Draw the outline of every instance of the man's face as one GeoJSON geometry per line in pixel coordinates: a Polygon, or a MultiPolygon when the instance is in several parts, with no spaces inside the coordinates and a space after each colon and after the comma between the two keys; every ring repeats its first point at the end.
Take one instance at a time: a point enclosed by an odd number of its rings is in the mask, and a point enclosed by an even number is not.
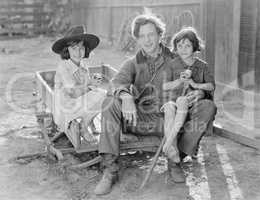
{"type": "Polygon", "coordinates": [[[176,46],[177,48],[177,52],[178,54],[183,60],[191,58],[191,57],[193,54],[193,46],[190,40],[188,39],[182,39],[182,40],[178,42],[176,46]]]}
{"type": "Polygon", "coordinates": [[[140,25],[139,36],[137,39],[137,41],[141,48],[149,55],[154,55],[154,53],[156,53],[159,48],[160,37],[156,30],[155,25],[151,23],[146,24],[141,26],[140,25]]]}

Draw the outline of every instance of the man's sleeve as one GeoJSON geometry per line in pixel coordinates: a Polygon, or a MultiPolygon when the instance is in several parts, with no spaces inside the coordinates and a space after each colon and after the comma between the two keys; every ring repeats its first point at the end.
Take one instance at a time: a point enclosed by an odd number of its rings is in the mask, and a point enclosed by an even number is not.
{"type": "MultiPolygon", "coordinates": [[[[206,65],[205,68],[203,76],[204,80],[204,83],[212,83],[215,89],[215,79],[213,74],[209,69],[208,65],[206,65]]],[[[208,99],[213,100],[214,96],[214,91],[205,91],[205,98],[208,99]]]]}
{"type": "Polygon", "coordinates": [[[134,64],[132,60],[127,60],[122,66],[120,70],[117,75],[116,75],[112,81],[114,87],[113,94],[117,97],[119,97],[120,93],[123,92],[130,93],[130,85],[134,83],[135,75],[135,68],[134,64]]]}

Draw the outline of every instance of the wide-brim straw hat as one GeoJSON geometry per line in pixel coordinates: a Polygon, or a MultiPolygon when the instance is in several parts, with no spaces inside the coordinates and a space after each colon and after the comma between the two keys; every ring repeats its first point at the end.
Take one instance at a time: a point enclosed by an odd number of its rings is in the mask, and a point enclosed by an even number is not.
{"type": "Polygon", "coordinates": [[[87,47],[90,51],[97,47],[99,43],[100,40],[99,39],[96,35],[92,34],[89,34],[85,32],[85,27],[82,25],[78,26],[76,26],[71,28],[65,33],[64,37],[58,40],[53,44],[52,49],[55,53],[60,54],[64,47],[68,47],[73,41],[84,41],[85,48],[87,47]]]}

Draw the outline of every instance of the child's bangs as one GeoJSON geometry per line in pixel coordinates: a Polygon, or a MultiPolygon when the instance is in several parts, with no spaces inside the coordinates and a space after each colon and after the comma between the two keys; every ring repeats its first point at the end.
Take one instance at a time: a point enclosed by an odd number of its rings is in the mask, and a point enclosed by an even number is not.
{"type": "Polygon", "coordinates": [[[83,40],[77,39],[72,41],[71,41],[67,43],[69,45],[67,46],[72,46],[72,47],[76,45],[82,41],[83,40]]]}

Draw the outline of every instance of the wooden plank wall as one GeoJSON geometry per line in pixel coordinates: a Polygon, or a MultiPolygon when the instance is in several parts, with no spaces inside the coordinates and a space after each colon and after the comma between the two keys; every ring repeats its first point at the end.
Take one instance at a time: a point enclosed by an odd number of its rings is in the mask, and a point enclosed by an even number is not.
{"type": "MultiPolygon", "coordinates": [[[[255,90],[258,94],[259,96],[260,90],[260,66],[259,68],[260,64],[260,55],[259,57],[260,53],[260,1],[257,1],[257,25],[256,42],[256,51],[255,56],[256,54],[255,59],[255,90]]],[[[258,102],[260,102],[259,100],[258,102]]]]}
{"type": "MultiPolygon", "coordinates": [[[[257,6],[256,4],[257,10],[257,26],[256,41],[255,60],[255,65],[254,69],[255,85],[254,89],[255,87],[254,107],[255,113],[254,111],[255,125],[256,128],[260,128],[260,89],[260,55],[259,57],[260,53],[260,1],[257,1],[257,6]]],[[[259,139],[260,139],[259,135],[258,138],[259,139]]]]}
{"type": "Polygon", "coordinates": [[[241,6],[240,29],[240,35],[239,42],[240,40],[239,51],[238,76],[238,80],[239,88],[241,88],[245,91],[251,91],[246,93],[247,99],[251,99],[251,102],[247,102],[246,106],[250,107],[253,113],[254,121],[254,128],[260,128],[260,67],[260,31],[260,0],[241,0],[241,6]]]}
{"type": "Polygon", "coordinates": [[[237,86],[238,60],[239,39],[240,29],[240,0],[216,0],[215,3],[215,29],[214,27],[215,33],[215,78],[217,83],[228,85],[237,86]]]}
{"type": "MultiPolygon", "coordinates": [[[[225,101],[225,99],[233,100],[233,104],[243,107],[241,122],[248,125],[251,129],[260,128],[260,93],[260,56],[260,1],[256,0],[209,0],[212,2],[208,4],[208,12],[213,5],[215,12],[215,22],[213,27],[208,20],[207,26],[212,30],[207,29],[207,35],[211,34],[215,35],[214,55],[215,65],[215,79],[218,84],[215,94],[215,101],[225,101]]],[[[208,15],[209,18],[212,17],[214,22],[214,16],[208,15]]]]}
{"type": "Polygon", "coordinates": [[[203,18],[204,13],[203,0],[186,0],[188,1],[177,0],[173,1],[169,0],[160,0],[162,1],[154,0],[110,0],[108,5],[107,0],[97,0],[93,1],[89,0],[79,0],[74,3],[72,18],[72,24],[78,24],[82,23],[86,25],[88,30],[93,33],[97,34],[102,38],[110,40],[114,43],[116,43],[121,30],[124,24],[132,20],[134,16],[138,14],[143,13],[143,7],[147,7],[151,8],[153,12],[160,15],[164,20],[167,24],[168,29],[167,34],[171,36],[184,25],[192,25],[199,30],[198,31],[204,40],[205,38],[205,32],[206,34],[203,18]]]}
{"type": "Polygon", "coordinates": [[[46,28],[47,24],[49,23],[49,19],[45,17],[50,13],[45,12],[43,9],[44,5],[43,2],[31,0],[32,1],[18,0],[4,0],[0,2],[0,23],[1,27],[0,30],[0,34],[7,34],[11,36],[11,35],[16,34],[30,34],[39,32],[46,28]]]}
{"type": "Polygon", "coordinates": [[[257,37],[258,19],[258,0],[252,0],[248,1],[242,0],[241,21],[240,47],[239,52],[239,67],[238,65],[239,71],[238,78],[240,87],[243,88],[249,88],[253,89],[254,88],[255,80],[254,72],[256,63],[255,64],[256,58],[256,41],[257,37]]]}
{"type": "Polygon", "coordinates": [[[205,18],[206,30],[206,45],[205,54],[206,60],[210,68],[212,73],[215,74],[215,31],[216,17],[215,0],[204,0],[205,9],[204,9],[206,14],[204,18],[205,18]]]}

